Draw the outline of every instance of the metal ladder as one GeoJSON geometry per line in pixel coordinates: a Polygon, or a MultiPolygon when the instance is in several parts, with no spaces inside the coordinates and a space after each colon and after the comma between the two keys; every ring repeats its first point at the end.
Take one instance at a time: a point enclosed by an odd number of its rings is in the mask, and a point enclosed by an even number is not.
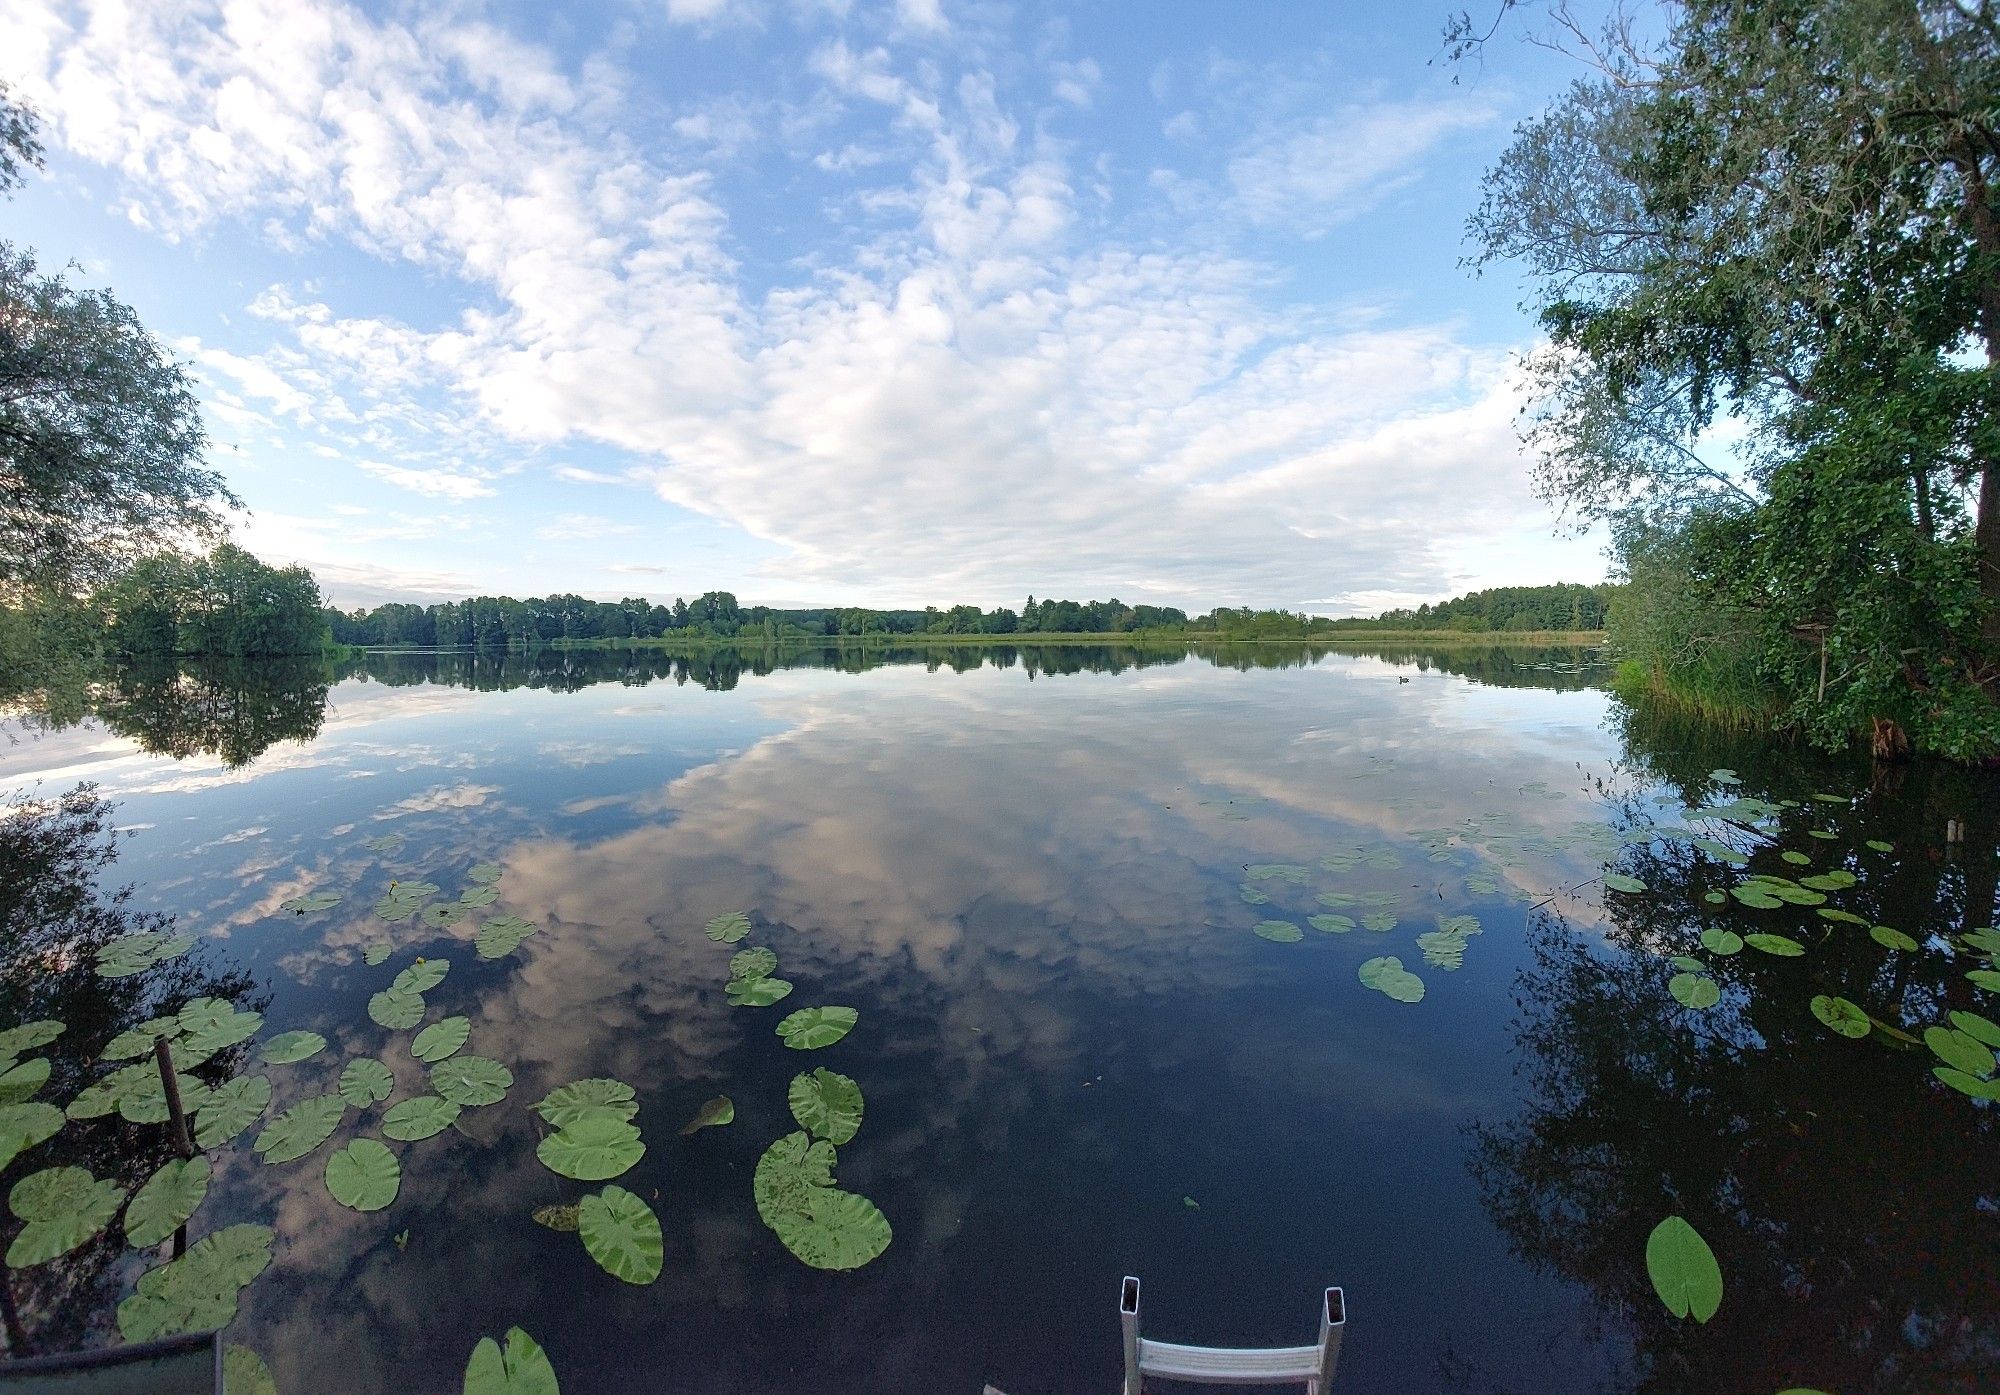
{"type": "Polygon", "coordinates": [[[1335,1373],[1345,1324],[1344,1295],[1338,1286],[1324,1291],[1318,1340],[1314,1345],[1284,1348],[1209,1348],[1156,1341],[1140,1337],[1140,1279],[1128,1275],[1121,1282],[1119,1309],[1123,1331],[1125,1377],[1122,1395],[1142,1395],[1146,1376],[1182,1382],[1219,1385],[1303,1384],[1308,1395],[1326,1395],[1335,1373]]]}

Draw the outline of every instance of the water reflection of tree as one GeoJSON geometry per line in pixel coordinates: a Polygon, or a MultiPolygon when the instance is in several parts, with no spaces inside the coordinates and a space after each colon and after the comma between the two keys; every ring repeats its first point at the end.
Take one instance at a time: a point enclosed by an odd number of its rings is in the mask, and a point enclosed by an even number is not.
{"type": "MultiPolygon", "coordinates": [[[[85,785],[56,801],[25,804],[0,817],[0,1023],[53,1019],[67,1024],[65,1033],[37,1053],[51,1061],[51,1077],[38,1097],[60,1107],[105,1072],[98,1058],[114,1036],[202,996],[226,999],[241,1008],[262,1009],[262,1001],[249,1001],[254,982],[242,972],[215,973],[199,950],[129,978],[107,979],[94,972],[94,951],[113,938],[171,927],[172,918],[130,908],[130,888],[107,890],[99,880],[118,856],[111,805],[85,785]]],[[[0,1303],[9,1349],[14,1355],[79,1348],[107,1327],[117,1295],[122,1236],[115,1224],[95,1241],[56,1261],[27,1269],[0,1271],[0,1303]]],[[[130,1192],[171,1155],[163,1126],[130,1124],[116,1116],[68,1123],[53,1139],[27,1151],[7,1169],[0,1186],[45,1167],[70,1164],[116,1180],[130,1192]]],[[[224,1050],[194,1074],[219,1082],[243,1062],[248,1045],[224,1050]]],[[[0,1224],[0,1245],[10,1242],[21,1227],[10,1212],[0,1224]]]]}
{"type": "MultiPolygon", "coordinates": [[[[1966,1003],[1965,963],[1939,952],[1888,953],[1859,927],[1820,921],[1808,911],[1763,912],[1701,899],[1736,876],[1677,842],[1632,850],[1626,867],[1651,893],[1612,899],[1607,944],[1546,918],[1530,933],[1535,965],[1518,980],[1518,1050],[1532,1099],[1519,1120],[1476,1130],[1473,1168],[1490,1210],[1525,1259],[1592,1288],[1606,1317],[1631,1329],[1646,1391],[1775,1390],[1798,1384],[1842,1392],[1986,1390],[2000,1359],[2000,1282],[1989,1202],[2000,1193],[2000,1111],[1974,1104],[1931,1078],[1929,1057],[1878,1033],[1859,1043],[1833,1035],[1809,1014],[1813,994],[1844,994],[1886,1021],[1919,1027],[1966,1003]],[[1669,1212],[1688,1217],[1716,1249],[1728,1288],[1721,1312],[1705,1327],[1671,1318],[1653,1293],[1642,1262],[1647,1232],[1669,1212]],[[1704,955],[1697,937],[1708,924],[1785,932],[1810,944],[1803,958],[1704,955]],[[1681,1008],[1666,992],[1670,953],[1710,958],[1727,997],[1705,1013],[1681,1008]]],[[[1807,848],[1820,868],[1845,861],[1863,881],[1840,902],[1920,937],[1992,917],[1992,825],[2000,803],[1983,777],[1924,766],[1909,772],[1895,803],[1805,804],[1782,815],[1784,846],[1807,848]],[[1981,820],[1980,870],[1946,856],[1923,836],[1946,807],[1981,820]],[[1867,836],[1896,843],[1897,856],[1858,852],[1867,836]],[[1836,833],[1835,840],[1810,840],[1807,826],[1836,833]]],[[[1694,795],[1730,797],[1707,773],[1727,764],[1752,781],[1752,766],[1786,762],[1785,794],[1799,791],[1800,760],[1747,740],[1733,753],[1684,731],[1685,742],[1648,758],[1655,775],[1679,774],[1694,795]]],[[[1753,868],[1797,873],[1765,852],[1753,868]]]]}
{"type": "Polygon", "coordinates": [[[97,716],[113,731],[137,741],[146,751],[179,759],[212,752],[233,768],[247,763],[281,740],[309,741],[322,726],[332,673],[329,666],[317,658],[272,658],[252,661],[158,663],[121,666],[109,671],[94,703],[97,716]]]}

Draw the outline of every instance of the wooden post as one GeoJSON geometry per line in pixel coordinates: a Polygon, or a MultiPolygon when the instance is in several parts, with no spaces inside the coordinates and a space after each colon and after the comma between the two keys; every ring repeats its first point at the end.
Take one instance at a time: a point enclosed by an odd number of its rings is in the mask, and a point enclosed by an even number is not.
{"type": "MultiPolygon", "coordinates": [[[[168,1112],[169,1137],[180,1157],[185,1161],[196,1155],[180,1096],[169,1041],[163,1036],[155,1038],[155,1053],[168,1112]]],[[[187,1251],[187,1226],[183,1222],[176,1230],[174,1238],[174,1258],[181,1258],[187,1251]]]]}

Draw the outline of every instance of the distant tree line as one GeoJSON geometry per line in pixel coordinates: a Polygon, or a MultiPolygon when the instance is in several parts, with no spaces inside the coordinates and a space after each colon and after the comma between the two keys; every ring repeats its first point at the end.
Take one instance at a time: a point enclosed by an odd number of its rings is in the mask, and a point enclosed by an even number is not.
{"type": "Polygon", "coordinates": [[[1334,630],[1359,628],[1475,632],[1567,631],[1596,631],[1604,628],[1610,603],[1621,588],[1608,582],[1592,585],[1566,583],[1540,586],[1502,587],[1477,591],[1435,604],[1387,611],[1371,620],[1349,619],[1331,623],[1334,630]]]}
{"type": "Polygon", "coordinates": [[[320,651],[328,639],[321,594],[312,572],[300,566],[273,568],[240,547],[224,543],[206,556],[163,553],[142,558],[94,595],[92,608],[101,616],[108,649],[126,656],[199,655],[229,657],[308,654],[320,651]]]}

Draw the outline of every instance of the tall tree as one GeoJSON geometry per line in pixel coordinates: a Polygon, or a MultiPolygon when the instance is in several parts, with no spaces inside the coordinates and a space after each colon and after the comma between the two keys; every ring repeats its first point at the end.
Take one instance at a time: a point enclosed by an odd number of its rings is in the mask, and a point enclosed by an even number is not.
{"type": "MultiPolygon", "coordinates": [[[[1518,136],[1491,174],[1470,228],[1486,260],[1524,262],[1549,344],[1529,365],[1539,396],[1526,421],[1543,492],[1587,519],[1610,519],[1632,537],[1692,526],[1710,567],[1695,578],[1718,604],[1751,612],[1759,624],[1768,672],[1783,685],[1797,715],[1831,736],[1875,717],[1963,755],[2000,746],[2000,359],[2000,24],[1986,0],[1690,0],[1669,9],[1657,43],[1624,16],[1592,34],[1559,1],[1543,11],[1596,69],[1518,136]],[[1733,455],[1715,446],[1713,429],[1728,419],[1745,442],[1733,455]]],[[[1461,52],[1480,41],[1462,19],[1451,33],[1461,52]]]]}

